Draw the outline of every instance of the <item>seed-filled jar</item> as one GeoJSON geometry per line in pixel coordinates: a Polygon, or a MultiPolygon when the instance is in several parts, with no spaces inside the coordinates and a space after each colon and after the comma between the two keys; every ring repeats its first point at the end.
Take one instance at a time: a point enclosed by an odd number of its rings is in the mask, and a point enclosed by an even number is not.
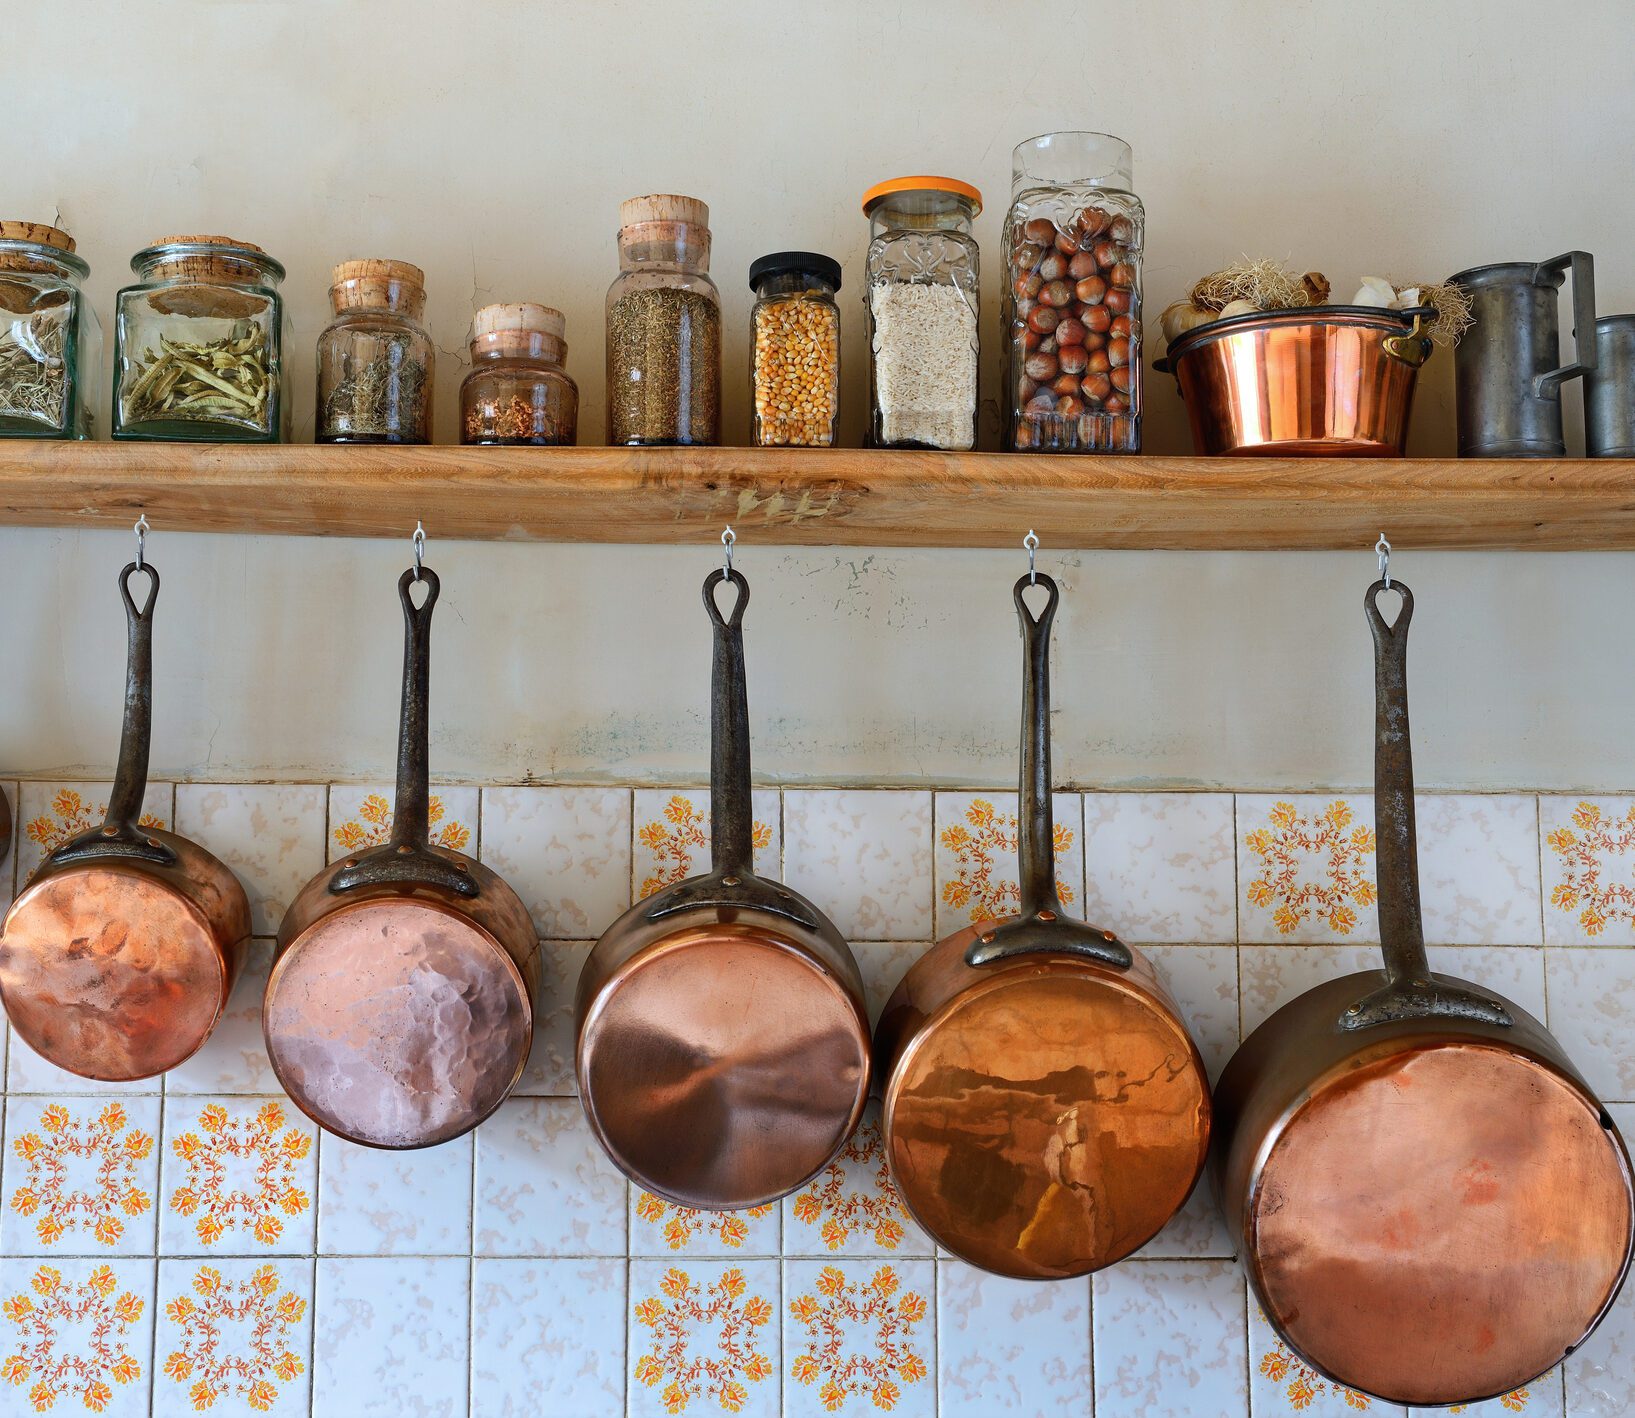
{"type": "Polygon", "coordinates": [[[808,252],[782,252],[761,257],[750,266],[749,281],[756,298],[752,311],[751,389],[754,413],[751,439],[756,446],[833,446],[839,405],[839,315],[834,296],[842,283],[840,265],[830,257],[808,252]]]}
{"type": "Polygon", "coordinates": [[[423,444],[431,442],[434,346],[421,321],[426,299],[424,272],[412,263],[392,260],[365,259],[342,262],[333,268],[330,300],[335,317],[319,338],[317,349],[317,408],[316,441],[326,443],[423,444]]]}
{"type": "Polygon", "coordinates": [[[1141,444],[1142,378],[1140,281],[1144,210],[1131,185],[1131,149],[1123,140],[1101,133],[1067,132],[1042,135],[1019,145],[1013,153],[1012,202],[1002,236],[1007,262],[1004,316],[1006,343],[1004,411],[1008,446],[1015,450],[1139,452],[1141,444]]]}
{"type": "Polygon", "coordinates": [[[607,294],[607,362],[608,442],[613,445],[713,445],[719,443],[721,356],[719,294],[708,274],[711,241],[706,203],[686,196],[654,195],[624,201],[618,243],[621,272],[607,294]]]}
{"type": "Polygon", "coordinates": [[[112,433],[115,438],[178,441],[278,442],[285,432],[288,417],[280,366],[285,317],[278,289],[285,269],[255,245],[220,236],[175,236],[163,238],[131,258],[137,282],[116,294],[112,433]]]}
{"type": "Polygon", "coordinates": [[[579,391],[563,367],[566,355],[565,316],[559,311],[533,302],[488,305],[476,313],[470,345],[473,367],[460,386],[462,444],[501,446],[574,445],[579,391]]]}
{"type": "Polygon", "coordinates": [[[950,178],[919,176],[881,182],[864,194],[863,209],[871,224],[866,270],[866,302],[871,360],[871,442],[877,446],[963,450],[974,445],[977,410],[979,255],[971,224],[981,209],[980,192],[968,184],[950,178]]]}
{"type": "Polygon", "coordinates": [[[74,252],[74,239],[54,227],[29,222],[0,220],[0,437],[79,439],[90,437],[91,401],[100,356],[101,332],[94,313],[80,288],[90,269],[74,252]]]}

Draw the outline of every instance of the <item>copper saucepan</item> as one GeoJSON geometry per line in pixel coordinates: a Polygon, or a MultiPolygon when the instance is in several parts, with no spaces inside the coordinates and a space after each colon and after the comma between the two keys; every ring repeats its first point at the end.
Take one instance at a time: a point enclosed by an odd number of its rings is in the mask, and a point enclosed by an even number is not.
{"type": "Polygon", "coordinates": [[[394,815],[389,842],[332,864],[305,886],[284,915],[264,1002],[264,1031],[271,1062],[283,1087],[302,1109],[325,1129],[358,1143],[394,1150],[434,1145],[462,1134],[490,1116],[517,1083],[529,1055],[541,968],[536,935],[524,904],[501,878],[472,858],[429,843],[428,730],[430,622],[441,584],[433,570],[405,570],[398,584],[405,618],[404,679],[394,815]],[[412,593],[417,582],[427,589],[418,608],[412,593]]]}
{"type": "Polygon", "coordinates": [[[108,1082],[150,1078],[182,1063],[205,1042],[218,1021],[243,963],[251,928],[248,900],[233,873],[206,849],[174,833],[139,825],[148,772],[152,701],[152,615],[160,580],[151,564],[132,562],[118,578],[128,621],[128,665],[123,728],[116,773],[103,826],[85,831],[50,853],[7,913],[0,939],[0,994],[13,1027],[40,1054],[64,1070],[108,1082]],[[150,579],[145,605],[138,609],[128,585],[138,570],[150,579]]]}
{"type": "Polygon", "coordinates": [[[1633,1238],[1630,1158],[1611,1119],[1543,1024],[1493,991],[1428,971],[1420,911],[1404,651],[1414,601],[1406,585],[1394,626],[1377,608],[1382,579],[1370,587],[1364,603],[1376,646],[1376,800],[1379,921],[1385,968],[1333,980],[1281,1007],[1244,1042],[1218,1082],[1212,1174],[1226,1222],[1238,1238],[1254,1294],[1276,1331],[1313,1368],[1339,1383],[1397,1404],[1430,1406],[1481,1401],[1530,1382],[1578,1345],[1612,1305],[1629,1263],[1633,1238]]]}
{"type": "Polygon", "coordinates": [[[799,1188],[833,1159],[858,1124],[869,1092],[869,1029],[860,972],[848,946],[833,925],[805,897],[752,871],[751,767],[741,619],[750,593],[740,572],[715,570],[704,582],[704,601],[715,630],[712,682],[711,869],[636,903],[603,933],[586,962],[578,984],[576,1065],[581,1099],[591,1127],[614,1163],[639,1186],[679,1204],[704,1209],[733,1209],[768,1203],[799,1188]],[[730,615],[723,618],[714,596],[723,580],[738,594],[730,615]]]}
{"type": "Polygon", "coordinates": [[[1048,663],[1050,627],[1060,596],[1055,582],[1043,573],[1019,579],[1014,592],[1025,646],[1019,817],[1021,915],[1001,923],[981,922],[945,938],[910,968],[887,1003],[876,1035],[876,1071],[883,1084],[883,1127],[890,1172],[911,1214],[941,1245],[975,1266],[1018,1279],[1057,1279],[1090,1273],[1129,1255],[1151,1238],[1187,1200],[1202,1170],[1208,1149],[1211,1108],[1206,1070],[1178,1009],[1149,963],[1112,934],[1065,916],[1054,881],[1050,771],[1048,663]],[[1049,597],[1036,618],[1023,595],[1035,580],[1049,597]]]}

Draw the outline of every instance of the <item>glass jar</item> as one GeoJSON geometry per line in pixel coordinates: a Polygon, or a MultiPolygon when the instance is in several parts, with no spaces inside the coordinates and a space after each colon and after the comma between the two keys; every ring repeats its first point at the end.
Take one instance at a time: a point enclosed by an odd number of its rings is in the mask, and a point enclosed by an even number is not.
{"type": "Polygon", "coordinates": [[[756,299],[752,311],[751,389],[753,414],[752,443],[756,446],[833,446],[839,407],[839,313],[834,297],[841,284],[841,268],[832,258],[811,252],[782,252],[761,257],[750,266],[749,282],[756,299]]]}
{"type": "Polygon", "coordinates": [[[409,262],[363,258],[334,266],[329,298],[335,317],[320,335],[317,347],[317,443],[389,444],[428,444],[431,437],[435,347],[421,322],[426,298],[424,272],[409,262]]]}
{"type": "Polygon", "coordinates": [[[716,445],[720,437],[721,348],[719,294],[708,274],[711,241],[706,203],[686,196],[654,195],[624,201],[618,242],[621,273],[610,287],[606,298],[608,442],[614,446],[716,445]]]}
{"type": "Polygon", "coordinates": [[[220,236],[174,236],[163,238],[131,258],[137,283],[117,292],[115,307],[113,437],[122,440],[278,442],[287,429],[288,409],[282,385],[281,352],[285,332],[283,302],[277,290],[285,269],[255,245],[220,236]]]}
{"type": "Polygon", "coordinates": [[[470,345],[473,367],[461,385],[461,444],[493,446],[532,446],[573,445],[576,440],[578,389],[563,368],[566,356],[565,317],[560,311],[533,302],[488,305],[476,313],[470,345]]]}
{"type": "Polygon", "coordinates": [[[1013,154],[1012,202],[1002,236],[1007,263],[1003,315],[1006,336],[1004,390],[1007,446],[1013,450],[1139,452],[1141,444],[1142,378],[1141,263],[1145,209],[1131,190],[1131,149],[1122,139],[1102,133],[1067,132],[1042,135],[1018,145],[1013,154]]]}
{"type": "Polygon", "coordinates": [[[976,432],[979,340],[979,252],[970,228],[982,205],[979,191],[966,183],[943,177],[907,177],[880,183],[864,194],[863,209],[870,222],[865,291],[870,353],[871,422],[869,440],[874,446],[963,450],[973,447],[976,432]]]}
{"type": "Polygon", "coordinates": [[[0,437],[83,439],[91,434],[90,392],[95,386],[101,349],[101,328],[80,287],[90,268],[74,252],[74,239],[54,227],[23,221],[0,221],[0,437]]]}

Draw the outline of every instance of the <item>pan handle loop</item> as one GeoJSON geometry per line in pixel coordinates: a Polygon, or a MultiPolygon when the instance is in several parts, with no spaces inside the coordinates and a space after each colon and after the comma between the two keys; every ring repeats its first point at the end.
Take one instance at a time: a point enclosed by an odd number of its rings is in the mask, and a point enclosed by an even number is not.
{"type": "Polygon", "coordinates": [[[730,878],[753,875],[753,824],[751,758],[744,645],[741,624],[750,596],[749,583],[740,571],[719,568],[712,570],[703,582],[703,599],[714,629],[711,700],[711,833],[713,874],[731,886],[730,878]],[[723,617],[715,592],[725,582],[736,590],[736,599],[729,613],[723,617]]]}

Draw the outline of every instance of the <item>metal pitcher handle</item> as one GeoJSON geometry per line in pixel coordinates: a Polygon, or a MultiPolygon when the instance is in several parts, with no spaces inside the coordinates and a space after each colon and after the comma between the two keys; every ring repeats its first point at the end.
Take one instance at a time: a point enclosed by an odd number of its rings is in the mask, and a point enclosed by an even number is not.
{"type": "Polygon", "coordinates": [[[1536,266],[1534,283],[1543,284],[1546,278],[1564,271],[1570,272],[1572,287],[1575,362],[1537,376],[1534,381],[1534,394],[1538,397],[1554,397],[1562,382],[1594,372],[1596,365],[1594,263],[1592,254],[1581,251],[1571,251],[1536,266]]]}

